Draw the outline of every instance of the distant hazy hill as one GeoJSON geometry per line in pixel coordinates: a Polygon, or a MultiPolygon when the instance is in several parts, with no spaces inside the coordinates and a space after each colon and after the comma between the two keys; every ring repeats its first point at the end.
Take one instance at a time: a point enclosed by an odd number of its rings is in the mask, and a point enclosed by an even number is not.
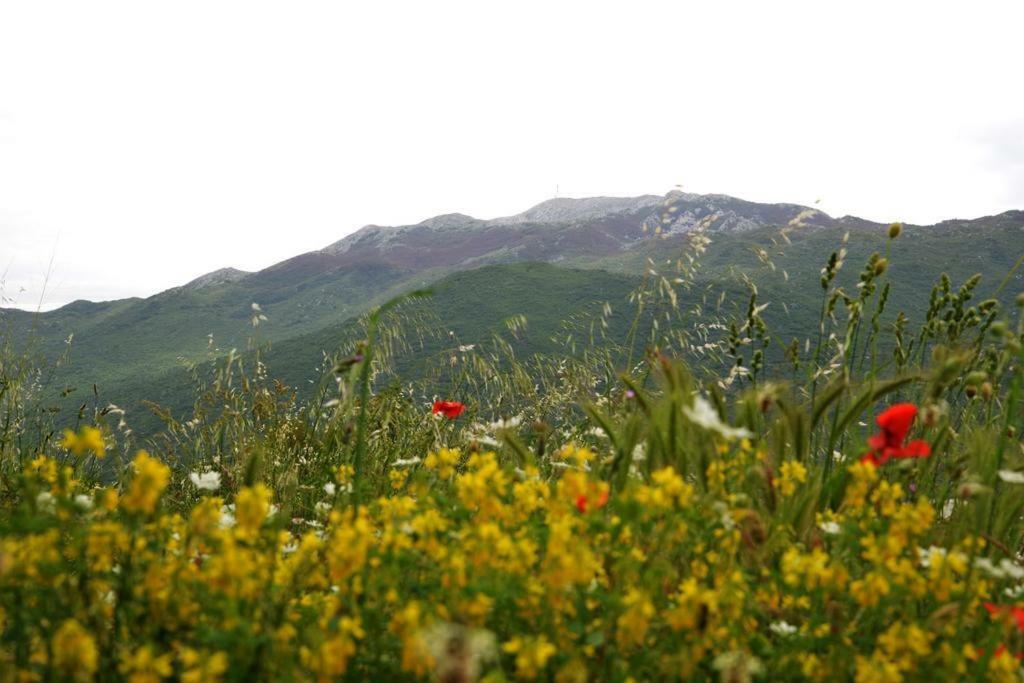
{"type": "MultiPolygon", "coordinates": [[[[672,193],[664,197],[553,199],[514,216],[484,221],[460,214],[437,216],[412,226],[368,226],[319,251],[300,254],[254,274],[225,268],[149,298],[97,303],[78,301],[46,314],[0,309],[0,325],[20,343],[53,358],[69,348],[72,362],[54,375],[53,392],[75,385],[81,393],[96,383],[106,400],[122,403],[137,412],[140,397],[183,404],[171,380],[184,362],[201,363],[232,348],[244,348],[254,331],[250,323],[254,301],[270,319],[257,329],[259,339],[273,343],[271,371],[296,384],[309,379],[324,350],[331,350],[345,321],[401,292],[438,282],[438,312],[447,324],[465,327],[463,336],[469,340],[511,314],[527,314],[538,345],[560,320],[588,302],[608,300],[623,306],[630,286],[651,266],[664,270],[696,227],[703,229],[712,241],[702,259],[701,286],[740,293],[739,279],[746,276],[757,282],[780,334],[798,334],[817,319],[818,270],[849,232],[846,277],[854,277],[867,254],[885,248],[885,226],[855,217],[833,218],[812,208],[789,204],[758,204],[725,196],[672,193]],[[522,266],[458,274],[487,265],[514,263],[522,266]],[[575,269],[537,268],[536,261],[575,269]]],[[[893,308],[925,305],[930,285],[943,270],[958,280],[980,271],[992,291],[1024,250],[1024,212],[1013,211],[981,219],[948,221],[931,226],[908,226],[892,250],[893,308]]],[[[1024,288],[1019,271],[1005,292],[1009,296],[1024,288]]]]}

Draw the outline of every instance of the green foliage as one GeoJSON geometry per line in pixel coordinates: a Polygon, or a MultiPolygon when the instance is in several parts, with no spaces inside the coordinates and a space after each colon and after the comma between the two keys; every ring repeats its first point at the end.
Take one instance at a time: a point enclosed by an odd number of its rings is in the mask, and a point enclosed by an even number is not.
{"type": "MultiPolygon", "coordinates": [[[[203,661],[212,679],[407,677],[608,679],[725,678],[911,680],[1016,676],[1022,632],[1004,617],[1024,590],[1024,443],[1024,319],[1008,288],[978,302],[985,279],[943,275],[904,293],[899,257],[910,228],[897,237],[868,238],[851,274],[855,238],[788,275],[810,283],[784,294],[765,255],[755,254],[761,269],[733,280],[713,273],[714,253],[700,230],[687,237],[669,264],[646,263],[640,277],[532,264],[492,266],[446,277],[425,297],[418,294],[390,300],[332,328],[211,358],[188,373],[161,375],[170,405],[151,404],[161,424],[142,439],[110,405],[79,411],[81,425],[100,430],[56,437],[63,416],[47,413],[40,364],[8,343],[0,355],[0,666],[26,676],[116,679],[137,673],[198,678],[203,661]],[[897,455],[877,466],[863,461],[878,414],[893,403],[911,404],[917,422],[881,437],[897,455]],[[453,421],[430,414],[437,397],[465,402],[467,412],[453,421]],[[796,345],[780,343],[778,325],[795,325],[796,345]],[[899,450],[910,437],[920,442],[911,454],[899,450]],[[308,372],[319,379],[297,391],[308,372]]],[[[249,308],[260,335],[276,320],[249,308]]]]}

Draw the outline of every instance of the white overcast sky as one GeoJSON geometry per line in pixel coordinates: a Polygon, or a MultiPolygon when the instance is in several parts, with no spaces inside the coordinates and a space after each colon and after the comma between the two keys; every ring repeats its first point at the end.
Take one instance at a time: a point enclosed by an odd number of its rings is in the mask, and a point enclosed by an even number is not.
{"type": "Polygon", "coordinates": [[[553,196],[660,194],[679,184],[687,191],[726,193],[754,200],[814,203],[831,214],[916,222],[984,215],[1024,206],[1024,3],[1019,1],[683,2],[503,2],[103,1],[0,0],[0,266],[5,295],[23,307],[149,295],[223,266],[255,270],[296,254],[325,246],[365,224],[408,224],[436,214],[458,211],[484,218],[515,213],[553,196]]]}

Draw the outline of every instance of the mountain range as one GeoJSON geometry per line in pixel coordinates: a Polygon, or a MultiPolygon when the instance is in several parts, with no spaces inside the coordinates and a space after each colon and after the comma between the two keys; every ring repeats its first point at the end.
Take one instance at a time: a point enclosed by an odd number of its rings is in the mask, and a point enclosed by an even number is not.
{"type": "MultiPolygon", "coordinates": [[[[67,352],[71,359],[52,375],[53,394],[96,388],[102,399],[141,413],[140,398],[168,398],[166,377],[187,365],[206,362],[232,348],[243,348],[254,334],[282,361],[284,380],[298,387],[307,384],[324,353],[331,351],[341,325],[400,293],[429,285],[435,289],[438,316],[468,341],[486,336],[508,316],[525,313],[538,349],[562,321],[589,303],[606,301],[623,308],[629,291],[647,270],[667,268],[696,230],[711,240],[701,260],[700,287],[720,287],[734,299],[743,292],[741,278],[758,283],[762,299],[775,303],[772,321],[783,335],[799,333],[820,303],[819,271],[831,252],[845,246],[851,287],[863,261],[872,251],[886,251],[887,225],[854,217],[834,218],[810,206],[750,202],[728,196],[673,193],[626,198],[551,199],[514,216],[486,220],[450,213],[405,226],[367,226],[320,250],[294,256],[255,273],[226,267],[150,297],[103,302],[77,301],[43,314],[0,308],[0,328],[20,349],[31,349],[51,362],[67,352]],[[255,303],[266,319],[255,331],[251,324],[255,303]]],[[[1012,280],[999,294],[1009,296],[1024,288],[1015,264],[1024,250],[1024,211],[1009,211],[998,215],[922,226],[906,225],[902,236],[891,245],[893,303],[912,315],[927,303],[928,289],[942,271],[959,281],[977,272],[984,276],[982,291],[995,292],[1008,273],[1012,280]]]]}

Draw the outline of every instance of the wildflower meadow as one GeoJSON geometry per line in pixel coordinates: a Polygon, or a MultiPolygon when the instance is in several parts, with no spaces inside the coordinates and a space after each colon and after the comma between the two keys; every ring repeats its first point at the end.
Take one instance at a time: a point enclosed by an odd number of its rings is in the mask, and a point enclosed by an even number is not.
{"type": "Polygon", "coordinates": [[[734,316],[714,314],[688,288],[707,237],[697,231],[673,265],[648,269],[628,302],[611,302],[595,312],[589,337],[559,355],[519,357],[505,335],[475,347],[453,339],[432,372],[406,379],[401,360],[416,352],[418,311],[430,304],[428,293],[416,291],[364,315],[357,338],[342,344],[313,395],[300,398],[262,363],[259,345],[218,365],[185,417],[161,413],[163,429],[141,437],[118,406],[95,407],[62,424],[46,411],[32,358],[4,346],[0,373],[0,681],[298,681],[385,680],[485,681],[852,680],[864,683],[928,680],[1019,680],[1024,652],[1024,357],[1023,296],[1001,288],[993,299],[974,301],[978,281],[938,280],[915,316],[888,310],[888,255],[875,254],[844,282],[845,250],[822,256],[820,317],[794,341],[776,339],[753,283],[734,316]],[[600,336],[608,307],[629,307],[631,326],[621,340],[600,336]]]}

